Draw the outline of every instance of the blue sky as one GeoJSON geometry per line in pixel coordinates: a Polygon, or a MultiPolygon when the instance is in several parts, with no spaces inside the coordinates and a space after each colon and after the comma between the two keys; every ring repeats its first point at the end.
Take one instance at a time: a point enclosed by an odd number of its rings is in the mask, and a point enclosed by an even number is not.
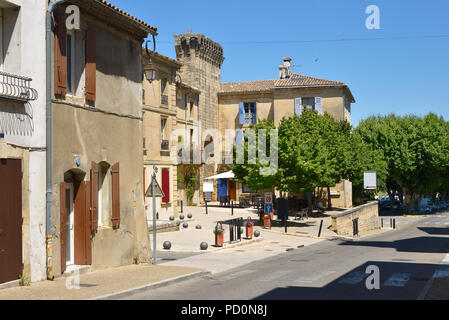
{"type": "Polygon", "coordinates": [[[222,82],[274,79],[278,77],[278,67],[283,56],[291,57],[295,66],[293,72],[347,83],[357,101],[352,108],[353,125],[370,115],[391,113],[423,115],[431,111],[449,120],[449,0],[417,1],[413,0],[308,0],[259,1],[237,0],[218,1],[212,0],[169,1],[129,0],[110,0],[113,4],[158,28],[157,51],[175,59],[173,35],[186,32],[189,28],[195,33],[201,33],[222,44],[226,59],[222,68],[222,82]],[[366,15],[365,10],[368,5],[377,5],[380,9],[380,30],[368,30],[365,26],[366,15]],[[390,37],[405,37],[409,39],[353,41],[290,42],[294,41],[350,39],[359,38],[385,38],[390,37]],[[440,38],[423,38],[438,35],[446,35],[440,38]],[[253,42],[265,42],[260,45],[253,42]]]}

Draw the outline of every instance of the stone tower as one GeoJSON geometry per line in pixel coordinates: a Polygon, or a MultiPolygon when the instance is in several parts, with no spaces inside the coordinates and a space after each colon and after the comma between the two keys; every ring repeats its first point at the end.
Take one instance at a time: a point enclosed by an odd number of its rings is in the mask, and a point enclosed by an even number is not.
{"type": "MultiPolygon", "coordinates": [[[[218,92],[220,91],[221,71],[221,67],[224,61],[223,48],[217,43],[202,34],[189,32],[184,34],[174,35],[177,60],[183,64],[180,73],[183,83],[200,90],[199,113],[202,130],[219,128],[218,119],[218,92]]],[[[200,174],[204,177],[214,175],[216,166],[206,165],[200,174]]]]}

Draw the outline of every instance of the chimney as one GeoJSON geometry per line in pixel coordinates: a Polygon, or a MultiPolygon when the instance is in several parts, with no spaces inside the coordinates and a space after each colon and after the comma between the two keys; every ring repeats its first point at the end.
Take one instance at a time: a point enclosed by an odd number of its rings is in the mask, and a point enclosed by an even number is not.
{"type": "Polygon", "coordinates": [[[285,79],[290,78],[291,74],[291,63],[292,59],[287,57],[283,57],[283,65],[279,67],[279,78],[281,79],[285,79]]]}

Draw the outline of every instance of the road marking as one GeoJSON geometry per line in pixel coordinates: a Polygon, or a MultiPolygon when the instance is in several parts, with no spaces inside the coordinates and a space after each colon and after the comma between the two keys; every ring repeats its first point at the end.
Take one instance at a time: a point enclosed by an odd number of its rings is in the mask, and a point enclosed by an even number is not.
{"type": "Polygon", "coordinates": [[[273,281],[282,277],[292,272],[293,271],[285,270],[281,270],[273,273],[269,274],[262,279],[260,279],[257,281],[266,282],[273,281]]]}
{"type": "Polygon", "coordinates": [[[442,278],[449,277],[449,266],[442,266],[438,269],[437,269],[433,275],[433,278],[442,278]]]}
{"type": "Polygon", "coordinates": [[[357,284],[363,281],[363,280],[369,275],[364,272],[358,271],[356,271],[349,274],[345,277],[341,279],[338,283],[340,284],[344,284],[353,285],[357,284]]]}
{"type": "Polygon", "coordinates": [[[449,254],[447,254],[444,259],[443,259],[441,263],[443,264],[448,263],[449,263],[449,254]]]}
{"type": "Polygon", "coordinates": [[[336,272],[334,271],[322,271],[312,275],[304,276],[302,276],[298,278],[293,282],[296,283],[311,283],[315,281],[317,281],[321,279],[334,273],[336,272]]]}
{"type": "Polygon", "coordinates": [[[411,273],[397,273],[390,276],[390,277],[384,284],[384,286],[399,287],[404,287],[410,279],[411,275],[411,273]]]}
{"type": "Polygon", "coordinates": [[[227,281],[232,280],[242,276],[251,274],[257,272],[254,270],[243,270],[224,277],[220,280],[227,281]]]}

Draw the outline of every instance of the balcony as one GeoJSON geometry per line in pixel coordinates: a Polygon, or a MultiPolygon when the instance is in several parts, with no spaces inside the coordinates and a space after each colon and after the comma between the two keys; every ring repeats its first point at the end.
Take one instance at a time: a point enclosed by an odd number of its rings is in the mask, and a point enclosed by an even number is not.
{"type": "Polygon", "coordinates": [[[0,98],[13,100],[23,102],[27,102],[36,100],[38,98],[38,94],[36,90],[31,87],[31,83],[32,79],[3,72],[0,72],[0,98]]]}
{"type": "Polygon", "coordinates": [[[168,96],[166,95],[161,95],[161,104],[164,105],[168,105],[168,96]]]}

